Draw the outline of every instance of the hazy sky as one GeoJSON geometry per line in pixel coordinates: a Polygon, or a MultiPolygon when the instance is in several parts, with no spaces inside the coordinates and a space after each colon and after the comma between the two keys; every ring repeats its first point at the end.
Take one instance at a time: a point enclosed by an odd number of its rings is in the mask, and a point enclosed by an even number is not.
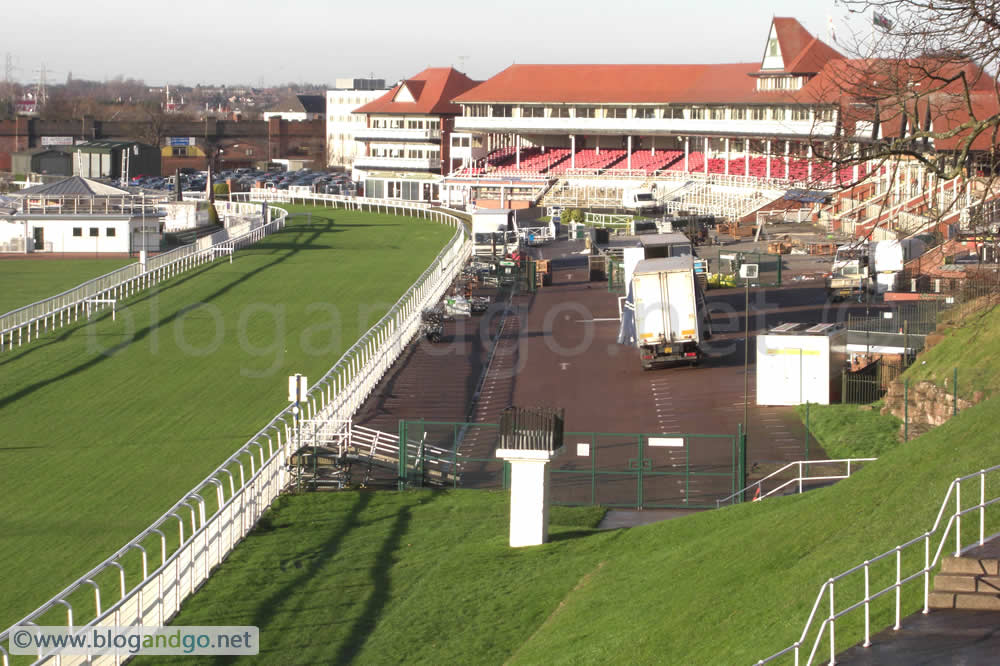
{"type": "Polygon", "coordinates": [[[755,61],[761,56],[771,16],[795,16],[812,33],[827,40],[827,17],[833,15],[840,35],[844,10],[834,7],[833,0],[722,0],[641,2],[633,0],[506,0],[496,3],[449,0],[382,0],[378,2],[328,0],[206,0],[184,2],[134,0],[46,0],[43,17],[27,21],[23,4],[18,6],[19,20],[0,20],[0,56],[11,54],[14,80],[34,83],[44,62],[51,82],[64,82],[70,71],[74,77],[101,80],[121,75],[154,84],[177,83],[277,84],[290,81],[320,83],[340,77],[373,75],[393,81],[415,73],[428,66],[460,66],[473,78],[484,79],[513,63],[659,63],[755,61]]]}

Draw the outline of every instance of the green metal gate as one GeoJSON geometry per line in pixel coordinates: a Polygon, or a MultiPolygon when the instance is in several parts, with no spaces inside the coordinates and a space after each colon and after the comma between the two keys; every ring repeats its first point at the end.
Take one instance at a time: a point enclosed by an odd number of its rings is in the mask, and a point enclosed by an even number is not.
{"type": "MultiPolygon", "coordinates": [[[[553,504],[574,506],[595,505],[624,508],[715,508],[717,499],[728,497],[743,487],[742,439],[740,435],[681,433],[674,434],[566,432],[562,453],[551,462],[551,496],[553,504]]],[[[468,488],[509,488],[510,476],[509,465],[495,457],[498,426],[494,424],[402,420],[399,425],[400,441],[410,441],[409,451],[415,451],[418,443],[440,459],[436,461],[425,455],[419,462],[412,455],[400,459],[400,488],[428,483],[428,467],[435,465],[453,466],[457,473],[447,477],[447,485],[468,488]]]]}

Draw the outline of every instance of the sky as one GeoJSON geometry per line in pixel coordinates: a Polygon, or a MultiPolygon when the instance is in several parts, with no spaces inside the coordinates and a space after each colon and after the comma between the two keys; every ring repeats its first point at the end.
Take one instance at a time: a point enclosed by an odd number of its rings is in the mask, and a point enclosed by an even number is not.
{"type": "Polygon", "coordinates": [[[846,12],[829,0],[721,0],[644,2],[632,0],[505,0],[495,3],[472,0],[382,0],[378,2],[327,0],[212,0],[180,3],[140,0],[46,0],[43,21],[0,21],[0,65],[9,53],[13,67],[12,78],[23,83],[35,83],[44,64],[49,82],[63,83],[70,74],[75,78],[102,80],[118,77],[141,79],[151,85],[180,84],[277,85],[288,82],[332,84],[336,78],[372,76],[394,82],[432,66],[454,66],[475,79],[486,79],[513,63],[641,63],[752,62],[761,58],[771,16],[794,16],[812,33],[827,42],[828,16],[840,27],[846,12]]]}

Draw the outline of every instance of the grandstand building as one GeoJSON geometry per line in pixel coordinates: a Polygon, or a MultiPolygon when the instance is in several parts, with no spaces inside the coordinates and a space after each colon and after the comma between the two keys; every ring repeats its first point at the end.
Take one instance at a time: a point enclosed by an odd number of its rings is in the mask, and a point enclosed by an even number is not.
{"type": "Polygon", "coordinates": [[[353,179],[363,183],[365,196],[421,201],[440,200],[439,187],[442,177],[447,174],[450,162],[449,149],[454,121],[462,109],[450,101],[478,84],[451,67],[445,68],[429,68],[402,82],[378,98],[356,109],[354,113],[366,115],[366,127],[354,131],[354,139],[364,143],[364,152],[354,158],[353,179]]]}

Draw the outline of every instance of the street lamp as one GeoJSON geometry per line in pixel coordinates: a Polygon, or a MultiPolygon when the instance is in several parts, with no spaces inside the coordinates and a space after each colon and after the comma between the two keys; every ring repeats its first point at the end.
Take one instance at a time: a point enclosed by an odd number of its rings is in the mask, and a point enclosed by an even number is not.
{"type": "Polygon", "coordinates": [[[744,362],[744,404],[742,429],[740,435],[740,453],[741,481],[745,486],[747,479],[746,459],[747,451],[746,445],[748,430],[748,372],[750,348],[749,339],[749,288],[751,279],[755,279],[759,276],[758,264],[742,264],[740,268],[740,277],[744,280],[745,288],[745,339],[744,362]]]}

